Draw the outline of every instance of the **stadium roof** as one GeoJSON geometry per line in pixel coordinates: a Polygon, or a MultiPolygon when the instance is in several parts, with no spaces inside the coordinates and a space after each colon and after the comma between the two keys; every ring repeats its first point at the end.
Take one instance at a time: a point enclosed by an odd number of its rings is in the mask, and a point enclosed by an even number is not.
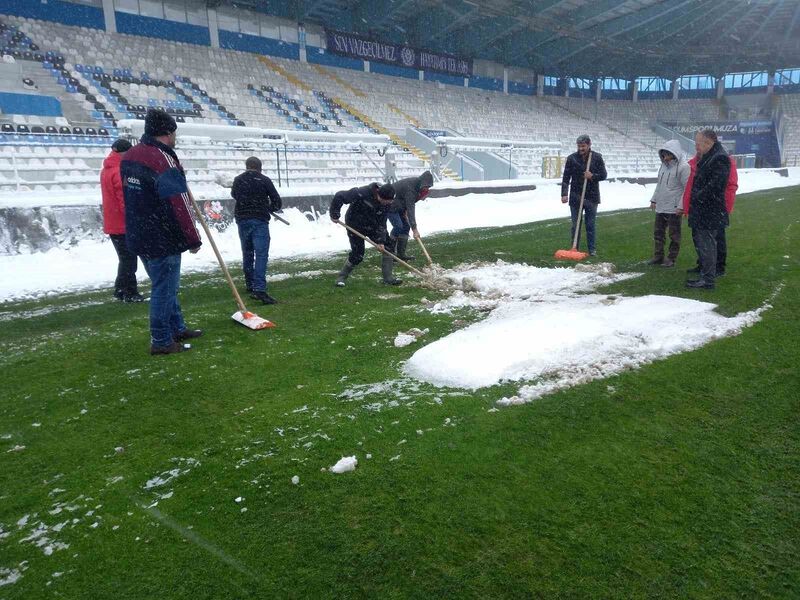
{"type": "Polygon", "coordinates": [[[688,73],[721,75],[726,72],[775,69],[800,66],[800,0],[489,0],[206,0],[211,5],[230,5],[254,9],[260,12],[427,49],[528,68],[544,74],[590,77],[630,77],[640,75],[661,75],[669,78],[688,73]]]}

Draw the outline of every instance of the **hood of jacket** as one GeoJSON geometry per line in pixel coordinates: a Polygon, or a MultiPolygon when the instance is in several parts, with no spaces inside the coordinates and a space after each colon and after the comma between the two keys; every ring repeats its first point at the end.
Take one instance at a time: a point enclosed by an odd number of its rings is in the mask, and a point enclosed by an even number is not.
{"type": "Polygon", "coordinates": [[[685,155],[679,141],[674,139],[667,141],[660,146],[659,150],[665,150],[669,152],[675,156],[679,162],[685,159],[685,155]]]}
{"type": "Polygon", "coordinates": [[[685,155],[677,140],[669,140],[661,145],[660,150],[665,150],[674,155],[677,159],[667,163],[661,162],[658,174],[658,181],[651,200],[655,205],[656,212],[666,214],[675,214],[682,204],[684,191],[690,174],[690,168],[685,159],[685,155]]]}
{"type": "Polygon", "coordinates": [[[433,186],[433,177],[431,171],[425,171],[419,178],[418,184],[417,188],[418,190],[424,187],[428,187],[429,188],[433,186]]]}

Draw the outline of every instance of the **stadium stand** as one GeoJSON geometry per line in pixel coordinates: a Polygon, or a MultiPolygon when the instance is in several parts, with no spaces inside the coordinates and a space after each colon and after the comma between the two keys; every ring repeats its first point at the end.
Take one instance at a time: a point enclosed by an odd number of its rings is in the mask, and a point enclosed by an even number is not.
{"type": "MultiPolygon", "coordinates": [[[[79,191],[97,188],[97,174],[111,140],[119,134],[118,123],[124,119],[142,119],[148,107],[160,107],[171,113],[179,123],[335,133],[385,134],[392,140],[397,177],[413,174],[428,165],[432,157],[406,140],[407,132],[444,132],[447,136],[560,143],[564,155],[571,152],[577,135],[588,133],[613,175],[652,173],[658,169],[657,149],[664,139],[650,127],[654,121],[699,121],[720,119],[720,102],[711,99],[647,100],[638,102],[513,94],[307,63],[297,60],[116,33],[13,16],[0,17],[0,45],[4,55],[0,67],[0,191],[79,191]]],[[[383,177],[382,158],[352,148],[294,145],[283,155],[265,157],[266,170],[283,171],[293,185],[342,184],[383,177]]],[[[190,181],[213,189],[217,181],[239,171],[244,158],[255,149],[245,145],[185,139],[180,144],[190,181]]],[[[553,154],[552,148],[517,148],[509,155],[519,177],[540,177],[544,157],[553,154]]],[[[784,95],[780,101],[786,119],[796,127],[800,118],[800,105],[793,95],[784,95]]],[[[796,162],[800,149],[790,135],[783,156],[796,162]]],[[[442,175],[457,179],[455,172],[446,169],[442,175]]]]}

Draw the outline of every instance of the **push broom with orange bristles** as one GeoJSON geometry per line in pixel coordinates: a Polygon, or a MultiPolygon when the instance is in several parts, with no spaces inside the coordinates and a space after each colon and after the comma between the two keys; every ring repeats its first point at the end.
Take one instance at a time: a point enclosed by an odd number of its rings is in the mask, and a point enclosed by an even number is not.
{"type": "Polygon", "coordinates": [[[202,213],[190,190],[188,194],[198,219],[202,226],[215,254],[219,264],[230,287],[237,305],[240,310],[234,313],[231,318],[238,323],[252,330],[258,330],[275,327],[274,323],[255,314],[247,310],[235,285],[224,261],[212,236],[210,230],[202,213]]]}
{"type": "MultiPolygon", "coordinates": [[[[578,215],[579,217],[573,240],[572,248],[569,250],[557,250],[554,255],[555,259],[562,260],[570,260],[579,261],[589,257],[588,253],[580,251],[577,249],[582,223],[584,200],[588,181],[584,175],[584,178],[580,200],[578,215]]],[[[590,168],[592,156],[591,151],[588,157],[586,168],[587,172],[590,168]]]]}

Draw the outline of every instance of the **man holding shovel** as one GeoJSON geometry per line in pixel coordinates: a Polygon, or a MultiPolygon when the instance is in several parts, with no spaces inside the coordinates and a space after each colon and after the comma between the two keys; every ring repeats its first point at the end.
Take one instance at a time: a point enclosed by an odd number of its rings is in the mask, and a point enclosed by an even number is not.
{"type": "Polygon", "coordinates": [[[588,135],[582,135],[577,138],[577,151],[568,157],[565,164],[562,181],[561,202],[565,204],[569,202],[572,220],[571,240],[575,240],[575,233],[579,223],[580,199],[585,178],[587,183],[583,205],[588,251],[591,256],[596,256],[596,246],[595,225],[597,210],[600,201],[599,182],[605,180],[607,176],[606,168],[601,153],[591,151],[591,140],[588,135]],[[586,167],[591,153],[591,164],[586,167]]]}
{"type": "Polygon", "coordinates": [[[163,110],[150,108],[146,115],[144,133],[139,143],[124,154],[120,170],[124,195],[127,248],[141,259],[152,282],[150,310],[151,355],[172,354],[189,349],[182,342],[202,335],[202,330],[187,329],[178,300],[182,252],[196,253],[200,249],[201,241],[190,210],[190,199],[184,171],[175,152],[177,122],[163,110]]]}
{"type": "Polygon", "coordinates": [[[392,226],[390,238],[396,242],[397,256],[402,259],[408,261],[414,260],[414,256],[407,256],[406,251],[410,232],[413,231],[414,238],[420,240],[415,214],[415,203],[426,198],[433,183],[433,177],[430,171],[425,171],[421,176],[402,179],[393,184],[396,194],[387,217],[392,226]]]}
{"type": "MultiPolygon", "coordinates": [[[[376,243],[379,250],[383,252],[385,243],[389,242],[391,252],[394,247],[387,235],[386,228],[387,213],[395,196],[393,185],[372,183],[368,185],[336,193],[330,206],[329,213],[332,222],[340,223],[342,205],[348,204],[349,206],[345,215],[345,224],[348,228],[348,234],[351,250],[347,260],[337,278],[336,285],[344,288],[347,279],[357,265],[363,261],[365,249],[365,239],[349,229],[354,230],[376,243]]],[[[387,285],[399,285],[403,282],[393,276],[393,257],[384,254],[382,258],[382,273],[383,283],[387,285]]]]}

